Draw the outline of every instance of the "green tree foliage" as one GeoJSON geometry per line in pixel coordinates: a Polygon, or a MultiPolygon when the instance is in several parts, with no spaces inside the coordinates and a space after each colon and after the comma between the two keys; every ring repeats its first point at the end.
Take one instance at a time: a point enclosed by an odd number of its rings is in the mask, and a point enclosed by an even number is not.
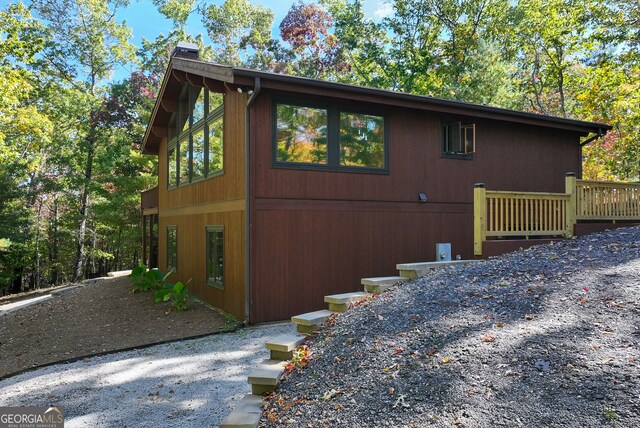
{"type": "Polygon", "coordinates": [[[203,23],[213,44],[213,62],[230,65],[247,65],[262,68],[268,67],[272,62],[273,57],[270,53],[273,43],[271,35],[271,28],[273,24],[274,14],[270,9],[257,5],[253,5],[247,0],[227,0],[220,6],[214,4],[200,8],[203,23]]]}
{"type": "Polygon", "coordinates": [[[153,101],[154,80],[138,72],[120,84],[107,82],[114,68],[132,60],[133,47],[128,42],[130,30],[115,19],[116,8],[124,4],[98,1],[34,1],[29,9],[20,3],[12,4],[0,11],[0,213],[0,290],[18,291],[105,272],[110,269],[138,264],[140,238],[139,191],[152,186],[153,164],[139,153],[139,145],[153,101]]]}
{"type": "Polygon", "coordinates": [[[38,18],[46,24],[50,37],[42,52],[43,60],[39,62],[44,72],[60,79],[73,89],[85,108],[85,112],[81,115],[85,126],[76,134],[80,171],[77,177],[80,203],[79,207],[74,279],[78,280],[83,277],[87,255],[85,250],[87,225],[90,215],[90,199],[95,157],[98,145],[107,143],[109,136],[101,135],[99,125],[101,111],[105,109],[105,97],[102,83],[116,67],[126,64],[133,60],[134,48],[129,42],[131,31],[125,24],[119,23],[116,19],[116,9],[126,4],[118,0],[111,2],[104,0],[33,0],[32,6],[38,18]]]}

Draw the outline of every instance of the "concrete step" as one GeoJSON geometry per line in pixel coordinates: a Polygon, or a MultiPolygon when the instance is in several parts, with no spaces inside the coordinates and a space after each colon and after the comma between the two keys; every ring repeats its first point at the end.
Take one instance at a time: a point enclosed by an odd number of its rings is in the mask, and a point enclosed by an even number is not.
{"type": "Polygon", "coordinates": [[[289,360],[293,357],[293,352],[302,344],[305,339],[304,335],[290,333],[281,335],[269,340],[265,344],[266,348],[270,351],[272,360],[282,360],[284,361],[289,360]]]}
{"type": "Polygon", "coordinates": [[[327,310],[321,310],[317,311],[311,312],[292,317],[291,320],[296,326],[296,330],[300,333],[308,334],[318,330],[328,317],[337,312],[327,310]]]}
{"type": "Polygon", "coordinates": [[[263,362],[251,372],[248,377],[248,383],[251,384],[252,390],[252,394],[260,395],[274,391],[285,368],[286,364],[285,362],[278,360],[269,359],[261,361],[263,362]]]}
{"type": "Polygon", "coordinates": [[[232,411],[223,421],[220,426],[222,428],[254,428],[258,426],[261,417],[262,411],[261,407],[264,402],[260,396],[250,394],[246,394],[238,403],[236,407],[232,411]]]}
{"type": "Polygon", "coordinates": [[[451,261],[426,262],[397,264],[396,267],[401,275],[413,279],[424,276],[433,270],[448,266],[461,264],[466,265],[480,262],[480,260],[453,260],[451,261]]]}
{"type": "Polygon", "coordinates": [[[378,294],[384,292],[389,288],[399,282],[408,280],[409,278],[402,276],[389,276],[387,277],[381,277],[365,278],[361,279],[361,284],[363,285],[366,292],[371,293],[378,294]]]}
{"type": "Polygon", "coordinates": [[[329,310],[339,312],[344,312],[348,309],[350,304],[357,302],[367,297],[370,293],[362,292],[354,292],[350,293],[345,293],[325,296],[324,300],[329,306],[329,310]]]}

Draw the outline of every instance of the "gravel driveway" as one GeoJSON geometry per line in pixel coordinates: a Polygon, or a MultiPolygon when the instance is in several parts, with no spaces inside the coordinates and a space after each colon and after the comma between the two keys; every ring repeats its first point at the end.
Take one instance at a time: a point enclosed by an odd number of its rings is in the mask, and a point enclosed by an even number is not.
{"type": "Polygon", "coordinates": [[[246,381],[250,368],[269,355],[263,345],[267,338],[292,331],[291,323],[279,323],[205,337],[103,356],[73,363],[50,366],[0,381],[0,406],[35,406],[56,405],[65,408],[65,427],[199,427],[218,426],[238,400],[251,389],[246,381]]]}

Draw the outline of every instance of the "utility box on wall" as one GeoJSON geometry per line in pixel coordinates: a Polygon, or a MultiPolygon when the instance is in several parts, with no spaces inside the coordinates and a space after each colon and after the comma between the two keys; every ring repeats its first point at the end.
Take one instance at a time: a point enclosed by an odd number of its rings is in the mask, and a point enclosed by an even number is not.
{"type": "Polygon", "coordinates": [[[451,244],[449,243],[437,243],[436,246],[436,261],[451,261],[451,244]]]}

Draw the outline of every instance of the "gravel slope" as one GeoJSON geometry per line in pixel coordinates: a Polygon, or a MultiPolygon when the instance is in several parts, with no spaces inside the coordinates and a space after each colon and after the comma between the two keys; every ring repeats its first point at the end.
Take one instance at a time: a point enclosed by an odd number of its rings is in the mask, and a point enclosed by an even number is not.
{"type": "Polygon", "coordinates": [[[313,357],[307,367],[291,374],[279,387],[277,398],[263,416],[262,426],[343,427],[402,426],[521,427],[640,427],[640,228],[627,228],[524,250],[471,266],[448,268],[403,285],[340,316],[318,336],[308,342],[313,357]]]}
{"type": "Polygon", "coordinates": [[[226,333],[98,357],[89,360],[46,367],[0,381],[0,406],[39,406],[52,405],[63,406],[65,413],[65,427],[201,427],[218,426],[238,400],[251,390],[246,379],[252,366],[268,356],[263,344],[268,337],[291,331],[291,324],[285,323],[250,328],[232,333],[226,333]]]}

